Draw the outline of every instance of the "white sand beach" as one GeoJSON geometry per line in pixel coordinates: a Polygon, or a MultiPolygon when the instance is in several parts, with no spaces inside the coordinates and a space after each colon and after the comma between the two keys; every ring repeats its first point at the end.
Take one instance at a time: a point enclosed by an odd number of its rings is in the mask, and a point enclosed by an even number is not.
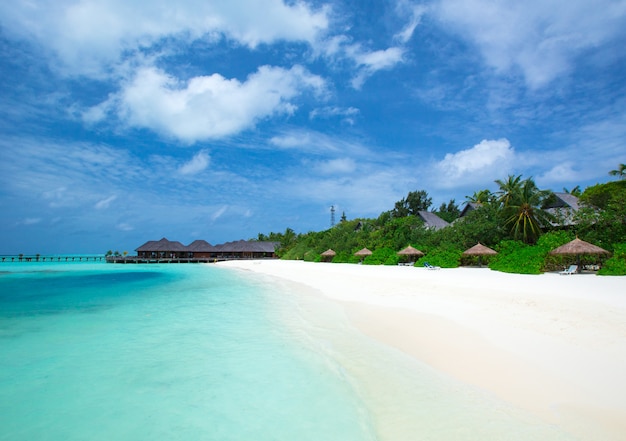
{"type": "Polygon", "coordinates": [[[259,261],[231,261],[218,264],[225,267],[251,271],[294,283],[339,305],[352,326],[375,341],[396,349],[441,373],[525,411],[579,440],[626,440],[626,277],[603,277],[587,274],[564,276],[549,274],[535,276],[498,273],[488,269],[466,268],[431,270],[411,267],[316,263],[296,261],[263,260],[259,261]]]}

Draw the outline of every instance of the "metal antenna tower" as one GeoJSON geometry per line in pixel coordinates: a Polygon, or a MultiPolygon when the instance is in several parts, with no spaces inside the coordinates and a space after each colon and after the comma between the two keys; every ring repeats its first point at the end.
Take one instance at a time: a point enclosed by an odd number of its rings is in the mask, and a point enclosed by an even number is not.
{"type": "Polygon", "coordinates": [[[331,217],[330,219],[331,227],[334,227],[335,223],[335,209],[334,205],[331,205],[330,209],[331,217]]]}

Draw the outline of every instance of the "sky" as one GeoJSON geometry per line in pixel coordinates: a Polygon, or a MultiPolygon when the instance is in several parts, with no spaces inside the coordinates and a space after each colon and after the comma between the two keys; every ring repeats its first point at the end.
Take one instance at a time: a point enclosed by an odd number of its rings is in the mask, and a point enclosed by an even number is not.
{"type": "Polygon", "coordinates": [[[453,198],[460,205],[478,189],[498,189],[494,181],[512,174],[533,177],[541,188],[558,191],[610,181],[609,171],[626,162],[626,0],[431,0],[312,0],[14,0],[0,3],[0,254],[103,253],[108,250],[133,251],[145,242],[165,237],[187,244],[198,238],[217,244],[290,228],[299,233],[329,229],[333,205],[337,221],[344,212],[348,219],[377,216],[413,190],[427,190],[435,208],[453,198]]]}

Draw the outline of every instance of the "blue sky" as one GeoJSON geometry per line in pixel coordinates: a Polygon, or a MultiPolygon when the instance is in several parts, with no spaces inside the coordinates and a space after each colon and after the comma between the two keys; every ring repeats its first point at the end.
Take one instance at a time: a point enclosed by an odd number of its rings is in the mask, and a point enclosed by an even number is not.
{"type": "Polygon", "coordinates": [[[609,181],[608,171],[626,162],[626,0],[530,0],[517,4],[504,0],[363,1],[199,0],[17,0],[0,4],[0,254],[131,251],[146,241],[166,237],[186,243],[202,238],[214,244],[292,228],[298,233],[329,228],[331,205],[349,218],[378,216],[411,191],[425,189],[437,206],[453,198],[460,203],[477,189],[496,189],[493,181],[514,173],[534,177],[540,187],[558,190],[609,181]]]}

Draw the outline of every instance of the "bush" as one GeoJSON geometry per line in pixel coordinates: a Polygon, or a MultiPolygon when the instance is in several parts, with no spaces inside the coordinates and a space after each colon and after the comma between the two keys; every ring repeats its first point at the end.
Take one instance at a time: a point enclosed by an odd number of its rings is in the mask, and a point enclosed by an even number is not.
{"type": "Polygon", "coordinates": [[[421,257],[415,264],[416,267],[421,267],[427,262],[434,266],[438,266],[444,268],[455,268],[459,266],[462,252],[461,250],[452,248],[435,248],[435,249],[428,251],[426,256],[421,257]]]}
{"type": "Polygon", "coordinates": [[[383,264],[388,265],[398,265],[399,258],[394,250],[386,247],[375,250],[372,255],[368,256],[364,259],[363,263],[367,265],[379,265],[383,264]]]}
{"type": "Polygon", "coordinates": [[[341,251],[336,254],[332,261],[334,263],[358,263],[361,259],[357,257],[352,254],[352,253],[344,251],[341,251]]]}
{"type": "Polygon", "coordinates": [[[303,260],[309,262],[318,262],[322,259],[320,254],[315,252],[316,251],[308,251],[304,253],[303,260]]]}
{"type": "Polygon", "coordinates": [[[497,255],[493,256],[489,264],[489,268],[493,270],[509,273],[532,274],[540,274],[544,263],[546,253],[539,246],[532,246],[519,241],[508,240],[502,242],[496,247],[497,255]]]}
{"type": "Polygon", "coordinates": [[[606,261],[598,273],[600,275],[626,275],[626,242],[621,244],[616,244],[614,247],[614,252],[613,256],[606,261]]]}

